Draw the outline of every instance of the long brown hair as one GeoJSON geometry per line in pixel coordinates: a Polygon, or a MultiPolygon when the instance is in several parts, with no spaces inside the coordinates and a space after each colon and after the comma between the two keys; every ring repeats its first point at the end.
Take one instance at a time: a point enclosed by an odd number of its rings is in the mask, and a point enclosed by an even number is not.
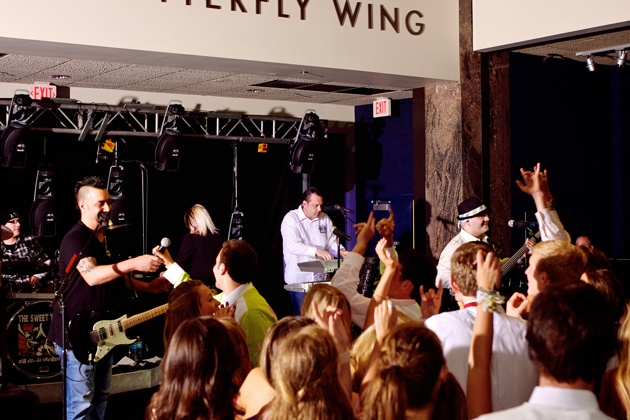
{"type": "Polygon", "coordinates": [[[363,419],[367,420],[378,419],[405,419],[407,410],[419,409],[435,403],[437,386],[440,380],[440,375],[445,362],[440,342],[436,335],[420,322],[409,322],[398,326],[389,334],[384,339],[378,356],[381,368],[378,376],[367,385],[361,394],[361,404],[363,408],[363,419]]]}
{"type": "Polygon", "coordinates": [[[233,402],[239,390],[233,383],[233,375],[238,366],[238,361],[234,356],[236,351],[227,329],[223,324],[213,318],[204,316],[184,320],[172,337],[171,344],[162,364],[163,378],[160,388],[153,396],[147,409],[146,416],[150,420],[209,419],[233,419],[237,412],[233,402]]]}
{"type": "Polygon", "coordinates": [[[163,335],[163,340],[165,353],[168,351],[169,343],[175,331],[184,320],[200,316],[200,309],[198,288],[204,285],[200,280],[192,280],[182,283],[171,292],[168,297],[168,302],[169,306],[165,316],[165,321],[163,335]]]}
{"type": "Polygon", "coordinates": [[[350,402],[339,381],[338,374],[338,351],[330,333],[317,325],[308,325],[289,334],[278,347],[271,368],[271,384],[277,393],[269,408],[272,418],[287,419],[318,419],[345,420],[355,418],[350,402]]]}
{"type": "Polygon", "coordinates": [[[243,330],[236,320],[230,317],[222,317],[216,319],[220,322],[227,328],[234,345],[236,351],[233,357],[237,359],[239,363],[239,365],[234,374],[234,382],[237,387],[240,388],[251,369],[251,364],[245,335],[243,330]]]}

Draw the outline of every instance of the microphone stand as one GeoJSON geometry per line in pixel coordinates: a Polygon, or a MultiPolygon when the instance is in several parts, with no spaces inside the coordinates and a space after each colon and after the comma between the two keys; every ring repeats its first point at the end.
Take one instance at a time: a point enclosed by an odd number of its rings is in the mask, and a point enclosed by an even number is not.
{"type": "MultiPolygon", "coordinates": [[[[350,220],[353,224],[355,223],[348,215],[348,211],[342,208],[339,209],[339,210],[344,218],[344,229],[347,225],[348,220],[350,220]]],[[[339,269],[341,264],[340,245],[339,235],[336,236],[338,236],[337,253],[338,263],[338,267],[337,268],[339,269]]],[[[346,240],[350,240],[348,235],[344,233],[347,236],[346,240]]]]}
{"type": "Polygon", "coordinates": [[[97,227],[91,234],[83,248],[78,254],[74,255],[70,262],[70,265],[66,267],[66,275],[59,288],[55,293],[51,306],[53,313],[55,304],[59,302],[60,313],[62,326],[61,345],[62,345],[61,364],[62,396],[62,419],[67,420],[67,387],[66,380],[67,358],[67,329],[65,309],[65,292],[70,280],[76,272],[78,264],[82,258],[83,254],[94,238],[96,230],[101,228],[108,222],[101,219],[99,215],[99,223],[97,227]]]}

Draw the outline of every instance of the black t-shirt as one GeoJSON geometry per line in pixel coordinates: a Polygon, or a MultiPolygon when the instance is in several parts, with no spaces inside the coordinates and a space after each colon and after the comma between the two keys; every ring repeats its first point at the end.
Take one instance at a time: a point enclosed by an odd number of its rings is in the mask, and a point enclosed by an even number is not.
{"type": "MultiPolygon", "coordinates": [[[[90,286],[83,278],[77,270],[68,282],[65,294],[66,324],[77,314],[84,311],[93,311],[102,312],[114,310],[123,303],[127,295],[123,278],[121,277],[102,285],[90,286]]],[[[59,254],[59,275],[62,282],[66,277],[66,268],[71,261],[73,256],[79,254],[89,241],[93,231],[80,221],[66,234],[61,243],[59,254]]],[[[79,259],[93,257],[96,261],[96,265],[107,265],[115,263],[122,259],[114,253],[109,252],[106,246],[106,241],[102,243],[94,236],[79,259]]],[[[50,332],[48,336],[49,340],[54,342],[61,346],[61,317],[58,303],[54,306],[50,332]]]]}
{"type": "Polygon", "coordinates": [[[188,234],[184,236],[176,261],[190,276],[193,279],[197,279],[203,281],[205,285],[215,286],[215,278],[213,272],[213,268],[216,258],[220,251],[222,246],[222,241],[219,235],[211,234],[204,236],[193,234],[188,234]]]}

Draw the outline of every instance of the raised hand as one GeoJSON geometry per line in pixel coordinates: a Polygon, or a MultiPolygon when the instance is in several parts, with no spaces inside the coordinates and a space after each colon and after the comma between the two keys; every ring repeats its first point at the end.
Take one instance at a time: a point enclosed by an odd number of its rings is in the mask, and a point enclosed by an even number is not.
{"type": "Polygon", "coordinates": [[[397,311],[394,304],[390,299],[385,300],[375,307],[374,314],[374,324],[377,342],[380,344],[388,333],[396,326],[397,320],[397,311]]]}
{"type": "Polygon", "coordinates": [[[516,291],[508,301],[506,305],[506,313],[508,316],[517,317],[522,316],[523,313],[527,311],[530,302],[524,294],[517,292],[516,291]]]}
{"type": "Polygon", "coordinates": [[[486,254],[484,251],[480,250],[477,252],[476,263],[477,267],[476,274],[477,283],[479,288],[485,290],[493,290],[500,285],[501,277],[501,269],[500,262],[496,254],[490,252],[486,254]]]}
{"type": "Polygon", "coordinates": [[[378,242],[375,248],[376,252],[380,259],[385,265],[387,267],[391,268],[395,268],[398,264],[398,260],[393,258],[393,256],[390,250],[386,249],[387,245],[387,241],[385,238],[381,238],[378,242]]]}
{"type": "Polygon", "coordinates": [[[321,327],[327,329],[332,336],[337,346],[338,352],[345,352],[350,344],[350,338],[349,338],[342,318],[343,314],[343,310],[330,306],[327,307],[321,315],[316,303],[313,300],[312,304],[313,312],[315,320],[321,327]]]}
{"type": "Polygon", "coordinates": [[[393,247],[393,235],[395,227],[394,214],[393,210],[390,207],[389,212],[389,217],[381,219],[376,225],[376,229],[381,237],[386,239],[387,243],[386,247],[393,247]]]}
{"type": "Polygon", "coordinates": [[[443,290],[443,286],[440,281],[437,293],[434,289],[430,289],[425,293],[422,284],[419,289],[421,298],[421,308],[424,319],[426,319],[434,315],[438,314],[441,306],[442,296],[443,290]]]}

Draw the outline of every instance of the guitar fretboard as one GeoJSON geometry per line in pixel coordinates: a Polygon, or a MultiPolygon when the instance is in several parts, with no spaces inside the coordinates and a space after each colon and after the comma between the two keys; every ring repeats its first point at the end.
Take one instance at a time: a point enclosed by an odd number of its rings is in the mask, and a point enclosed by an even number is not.
{"type": "MultiPolygon", "coordinates": [[[[502,272],[502,277],[506,275],[514,266],[516,263],[523,255],[527,249],[527,245],[523,245],[510,259],[503,264],[501,268],[502,272]]],[[[540,231],[533,236],[534,241],[537,242],[540,240],[540,231]]]]}
{"type": "Polygon", "coordinates": [[[155,317],[165,313],[168,308],[168,303],[153,309],[133,316],[121,321],[122,329],[125,330],[155,317]]]}

